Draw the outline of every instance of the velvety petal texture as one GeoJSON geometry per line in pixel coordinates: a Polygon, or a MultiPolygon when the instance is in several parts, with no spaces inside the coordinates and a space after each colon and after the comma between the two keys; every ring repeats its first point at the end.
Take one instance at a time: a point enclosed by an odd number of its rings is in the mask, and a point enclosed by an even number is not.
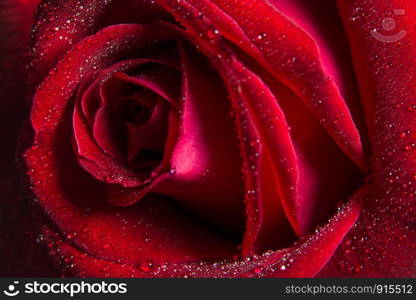
{"type": "Polygon", "coordinates": [[[416,239],[415,224],[415,192],[414,188],[415,178],[414,127],[414,91],[413,84],[416,67],[414,56],[416,44],[415,25],[416,4],[411,1],[396,1],[394,8],[389,1],[345,1],[339,0],[338,4],[352,47],[354,60],[366,110],[367,122],[371,133],[371,141],[374,152],[374,173],[371,179],[371,190],[367,197],[367,204],[356,226],[350,233],[331,262],[322,273],[322,276],[377,277],[414,277],[416,273],[415,264],[416,239]],[[388,18],[394,18],[397,27],[391,30],[382,23],[388,18]],[[394,43],[389,43],[386,37],[395,35],[398,37],[401,31],[407,33],[394,43]],[[375,36],[375,32],[382,34],[375,36]]]}
{"type": "Polygon", "coordinates": [[[33,215],[33,211],[28,208],[28,201],[26,193],[22,191],[20,172],[24,173],[20,165],[16,166],[16,145],[21,127],[28,114],[27,96],[25,92],[26,81],[25,77],[30,28],[33,22],[33,12],[40,1],[36,0],[19,1],[7,0],[0,3],[0,123],[0,135],[1,139],[0,156],[1,165],[0,172],[0,276],[58,276],[59,274],[52,266],[48,256],[36,242],[39,229],[37,225],[38,219],[33,215]]]}
{"type": "MultiPolygon", "coordinates": [[[[392,277],[415,276],[415,194],[412,188],[416,172],[413,167],[412,114],[416,109],[412,87],[416,63],[413,58],[416,6],[411,0],[400,0],[391,8],[391,1],[322,0],[319,7],[307,0],[140,0],[114,1],[74,0],[44,0],[12,5],[10,0],[0,11],[9,20],[18,14],[25,19],[24,26],[1,24],[0,30],[27,40],[20,46],[12,39],[1,43],[2,112],[7,111],[3,128],[14,128],[2,135],[6,143],[0,155],[8,165],[1,174],[0,192],[6,196],[0,207],[11,215],[0,229],[0,254],[12,252],[23,243],[12,243],[12,225],[21,219],[16,235],[26,240],[25,250],[14,255],[25,257],[24,266],[36,259],[43,271],[33,274],[45,276],[112,277],[331,277],[351,276],[392,277]],[[392,27],[392,16],[401,37],[394,43],[387,35],[392,27]],[[13,68],[12,61],[22,61],[25,56],[28,64],[13,68]],[[25,78],[26,89],[19,89],[18,78],[25,78]],[[405,253],[409,260],[403,260],[400,253],[405,253]],[[19,146],[15,143],[20,130],[19,146]],[[13,163],[16,152],[18,164],[13,163]]],[[[15,260],[0,263],[6,274],[31,275],[28,268],[14,268],[15,260]]]]}

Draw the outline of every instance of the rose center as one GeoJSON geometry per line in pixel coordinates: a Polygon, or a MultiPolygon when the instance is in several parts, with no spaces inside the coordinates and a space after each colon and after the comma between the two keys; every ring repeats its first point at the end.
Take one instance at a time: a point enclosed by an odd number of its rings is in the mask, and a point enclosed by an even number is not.
{"type": "Polygon", "coordinates": [[[180,72],[158,61],[137,60],[120,63],[100,72],[94,79],[88,78],[81,86],[76,100],[77,104],[74,118],[76,149],[80,157],[80,161],[84,168],[95,177],[107,183],[120,183],[127,187],[138,186],[149,180],[156,169],[160,167],[165,153],[165,148],[169,130],[168,117],[175,109],[177,98],[180,93],[180,72]],[[81,140],[78,130],[82,126],[88,133],[88,141],[85,141],[85,134],[81,140]]]}

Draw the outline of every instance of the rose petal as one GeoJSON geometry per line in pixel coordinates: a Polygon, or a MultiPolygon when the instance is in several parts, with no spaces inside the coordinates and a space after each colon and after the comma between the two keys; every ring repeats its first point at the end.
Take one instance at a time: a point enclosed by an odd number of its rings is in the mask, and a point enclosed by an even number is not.
{"type": "Polygon", "coordinates": [[[181,132],[172,154],[171,163],[173,174],[163,177],[158,185],[154,187],[154,191],[170,196],[215,224],[233,231],[241,232],[243,214],[242,191],[240,169],[241,164],[238,150],[237,141],[225,94],[225,90],[217,74],[208,67],[208,62],[188,46],[182,51],[183,75],[183,113],[181,127],[181,132]]]}
{"type": "Polygon", "coordinates": [[[400,1],[394,4],[390,1],[348,1],[340,0],[338,2],[344,24],[351,42],[355,68],[359,79],[361,91],[366,110],[367,121],[370,126],[370,137],[374,151],[373,166],[373,174],[369,180],[372,187],[362,214],[357,224],[321,276],[376,277],[414,277],[416,273],[415,265],[416,247],[416,218],[414,186],[416,176],[415,153],[413,146],[415,126],[413,105],[416,97],[414,86],[416,42],[415,23],[416,6],[414,1],[400,1]],[[396,30],[391,32],[382,29],[382,21],[389,16],[396,21],[396,30]],[[389,38],[402,37],[394,43],[388,43],[389,38]],[[405,36],[398,36],[402,30],[406,32],[405,36]],[[373,33],[384,34],[384,38],[373,33]]]}
{"type": "MultiPolygon", "coordinates": [[[[119,102],[129,95],[123,95],[123,89],[126,93],[131,86],[144,87],[146,90],[137,95],[137,101],[143,101],[148,100],[154,102],[160,102],[156,100],[161,97],[166,97],[160,104],[164,104],[166,115],[170,106],[168,100],[172,103],[173,110],[179,100],[179,91],[174,90],[180,90],[180,74],[170,69],[162,69],[167,74],[161,74],[162,70],[156,75],[148,74],[139,69],[140,77],[134,77],[119,73],[115,74],[113,78],[100,82],[100,91],[102,102],[95,115],[93,129],[93,134],[98,145],[103,151],[116,158],[120,159],[123,155],[122,151],[123,145],[127,142],[122,140],[121,134],[126,121],[119,118],[115,115],[121,109],[116,107],[121,105],[116,103],[116,98],[120,98],[119,102]]],[[[158,124],[159,130],[159,134],[150,130],[143,129],[144,134],[152,135],[163,143],[165,140],[163,132],[163,128],[168,128],[162,125],[167,122],[168,118],[162,118],[153,128],[158,124]]],[[[154,109],[158,110],[159,105],[154,109]]],[[[147,122],[148,126],[151,123],[147,122]]],[[[144,141],[144,138],[139,139],[144,141]]]]}
{"type": "Polygon", "coordinates": [[[44,231],[52,241],[50,254],[54,256],[58,265],[64,270],[64,274],[68,276],[95,277],[190,277],[231,277],[235,278],[246,277],[313,277],[323,267],[345,235],[354,224],[359,215],[361,208],[360,200],[367,190],[359,191],[348,204],[344,205],[328,224],[319,230],[313,235],[306,238],[292,247],[274,252],[269,252],[260,256],[255,256],[245,260],[230,261],[200,262],[185,264],[171,264],[167,263],[160,265],[145,260],[138,264],[132,265],[106,261],[98,258],[92,257],[81,252],[49,230],[44,231]]]}
{"type": "MultiPolygon", "coordinates": [[[[114,151],[110,151],[106,148],[106,154],[102,153],[95,141],[99,136],[93,137],[90,133],[92,127],[98,128],[103,128],[96,125],[96,115],[101,102],[99,88],[107,78],[118,75],[113,73],[132,70],[138,68],[144,64],[155,63],[167,64],[174,66],[170,62],[159,59],[135,59],[118,63],[112,66],[107,70],[102,70],[94,81],[90,78],[86,78],[78,90],[78,95],[76,99],[83,98],[77,101],[76,108],[74,112],[74,131],[78,154],[82,157],[81,162],[95,177],[106,182],[119,183],[126,185],[138,185],[144,179],[134,180],[135,175],[128,171],[122,164],[118,153],[114,154],[114,151]],[[112,157],[106,157],[113,152],[112,157]],[[132,179],[123,178],[126,176],[132,179]],[[127,184],[128,180],[132,183],[127,184]]],[[[173,91],[162,91],[165,87],[163,83],[159,84],[155,82],[145,81],[136,82],[152,89],[156,92],[160,92],[162,96],[168,97],[167,99],[173,103],[178,96],[173,94],[173,91]]],[[[119,125],[125,125],[118,121],[119,125]]],[[[109,103],[104,105],[110,105],[109,103]]]]}
{"type": "Polygon", "coordinates": [[[319,6],[315,3],[307,0],[271,0],[270,2],[284,15],[309,35],[313,40],[319,52],[322,67],[334,82],[340,93],[345,100],[350,110],[355,123],[362,137],[361,140],[364,146],[368,147],[368,138],[366,134],[365,120],[357,83],[351,61],[350,47],[339,16],[337,6],[335,2],[331,0],[322,0],[319,6]]]}
{"type": "MultiPolygon", "coordinates": [[[[254,0],[241,2],[227,1],[195,1],[191,0],[181,2],[182,8],[191,5],[194,14],[199,11],[204,17],[210,19],[218,30],[222,34],[252,56],[280,80],[290,87],[307,105],[343,150],[361,169],[367,169],[360,135],[352,119],[351,114],[345,102],[334,83],[322,69],[318,52],[310,37],[284,17],[269,4],[261,0],[254,0]],[[333,118],[338,115],[342,115],[342,118],[333,118]],[[276,52],[276,48],[281,50],[276,52]]],[[[168,0],[158,1],[164,5],[170,5],[178,11],[177,5],[168,0]]]]}
{"type": "MultiPolygon", "coordinates": [[[[319,184],[321,175],[325,180],[338,173],[336,167],[328,173],[322,167],[315,170],[306,164],[307,159],[301,157],[305,153],[296,153],[285,117],[274,96],[266,87],[260,78],[249,70],[236,59],[233,49],[228,46],[209,19],[198,17],[199,10],[183,0],[181,8],[170,8],[177,18],[188,30],[187,34],[215,64],[228,86],[234,108],[239,116],[237,120],[237,127],[245,131],[240,137],[242,141],[247,140],[249,144],[259,138],[273,158],[272,163],[276,173],[274,177],[267,179],[271,181],[276,180],[277,187],[289,220],[297,233],[301,235],[309,231],[316,222],[313,218],[323,219],[323,215],[315,214],[317,201],[322,197],[321,193],[326,190],[324,185],[319,184]],[[254,122],[255,129],[248,130],[250,122],[254,122]],[[310,178],[316,180],[317,184],[311,186],[310,178]]],[[[242,149],[246,159],[246,176],[252,178],[246,180],[246,191],[251,194],[246,198],[248,221],[243,253],[250,253],[250,248],[254,245],[262,225],[268,223],[269,230],[271,222],[267,222],[268,213],[275,212],[270,210],[273,204],[265,202],[266,196],[256,195],[259,185],[256,180],[255,172],[251,172],[247,167],[258,169],[258,159],[255,152],[259,153],[255,146],[248,144],[242,149]],[[262,205],[268,205],[268,210],[263,209],[262,205]]],[[[329,138],[319,132],[320,140],[331,146],[331,155],[341,158],[341,166],[347,166],[347,177],[357,174],[353,167],[335,151],[329,138]]],[[[335,190],[331,191],[324,197],[328,210],[331,205],[331,199],[338,196],[346,197],[349,192],[348,188],[339,193],[335,190]]],[[[301,136],[301,144],[305,142],[311,144],[306,138],[301,136]]],[[[272,198],[267,201],[281,201],[276,197],[272,198]]]]}
{"type": "Polygon", "coordinates": [[[31,48],[33,53],[32,65],[33,67],[32,80],[34,86],[40,83],[47,74],[52,66],[56,64],[69,49],[85,38],[103,28],[115,24],[139,23],[144,24],[157,19],[166,19],[166,14],[153,1],[137,0],[126,0],[124,5],[118,5],[117,1],[72,0],[60,2],[52,0],[44,0],[37,9],[36,20],[32,37],[32,44],[31,48]]]}
{"type": "Polygon", "coordinates": [[[38,228],[34,225],[31,211],[26,200],[27,195],[23,193],[20,185],[21,181],[18,172],[22,167],[16,163],[16,148],[20,148],[16,144],[20,129],[23,125],[27,112],[28,107],[26,99],[26,83],[24,79],[26,58],[27,44],[34,9],[38,1],[34,0],[23,1],[5,0],[0,3],[0,110],[0,131],[1,141],[0,154],[2,165],[0,169],[0,277],[48,276],[56,273],[49,263],[49,259],[36,242],[38,228]]]}

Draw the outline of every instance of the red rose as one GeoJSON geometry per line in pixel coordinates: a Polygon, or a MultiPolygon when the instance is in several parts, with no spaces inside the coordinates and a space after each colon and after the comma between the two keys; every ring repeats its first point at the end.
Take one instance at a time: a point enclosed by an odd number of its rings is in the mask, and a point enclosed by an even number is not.
{"type": "Polygon", "coordinates": [[[393,1],[325,0],[318,6],[303,0],[137,0],[113,1],[71,0],[61,1],[43,0],[37,8],[29,41],[26,45],[33,8],[38,0],[19,4],[8,2],[2,10],[9,21],[0,30],[10,36],[9,42],[2,44],[2,137],[5,143],[0,156],[6,166],[1,173],[2,217],[0,252],[14,258],[1,263],[2,275],[43,276],[140,277],[392,277],[415,276],[416,176],[413,120],[416,107],[413,83],[416,73],[414,20],[416,5],[410,0],[393,1]],[[17,163],[13,160],[19,134],[17,163]],[[23,69],[25,53],[29,54],[27,66],[23,69]],[[28,87],[21,89],[22,78],[28,87]]]}

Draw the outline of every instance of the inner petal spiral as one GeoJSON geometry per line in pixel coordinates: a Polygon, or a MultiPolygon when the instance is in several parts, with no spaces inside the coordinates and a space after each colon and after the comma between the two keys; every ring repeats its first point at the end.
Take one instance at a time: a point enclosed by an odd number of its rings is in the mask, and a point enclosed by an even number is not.
{"type": "Polygon", "coordinates": [[[133,60],[119,63],[105,70],[101,71],[95,79],[87,78],[81,86],[78,92],[73,120],[76,149],[81,165],[96,178],[108,183],[120,183],[124,186],[138,186],[151,178],[152,174],[161,164],[164,155],[169,126],[168,122],[170,113],[174,113],[180,89],[180,73],[172,67],[157,61],[145,60],[133,60]]]}

